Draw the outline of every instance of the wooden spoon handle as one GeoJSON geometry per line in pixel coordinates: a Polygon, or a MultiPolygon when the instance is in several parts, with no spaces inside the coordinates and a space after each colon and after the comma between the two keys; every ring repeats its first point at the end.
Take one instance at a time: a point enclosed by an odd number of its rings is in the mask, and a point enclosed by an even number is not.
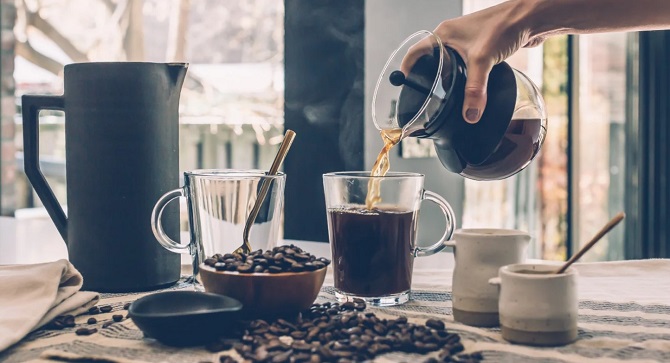
{"type": "Polygon", "coordinates": [[[595,236],[564,264],[555,274],[560,274],[565,272],[567,268],[580,258],[585,253],[592,247],[605,235],[614,227],[625,218],[625,212],[620,212],[607,223],[595,236]]]}

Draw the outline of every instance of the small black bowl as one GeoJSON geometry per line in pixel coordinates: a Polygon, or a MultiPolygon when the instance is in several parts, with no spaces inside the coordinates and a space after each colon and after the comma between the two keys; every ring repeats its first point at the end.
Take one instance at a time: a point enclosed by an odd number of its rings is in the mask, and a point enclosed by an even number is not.
{"type": "Polygon", "coordinates": [[[189,346],[206,344],[222,337],[228,336],[235,331],[240,318],[240,311],[243,306],[238,300],[225,296],[205,292],[185,291],[167,291],[144,296],[132,303],[129,309],[129,315],[135,324],[144,332],[147,337],[153,338],[164,344],[174,346],[189,346]]]}

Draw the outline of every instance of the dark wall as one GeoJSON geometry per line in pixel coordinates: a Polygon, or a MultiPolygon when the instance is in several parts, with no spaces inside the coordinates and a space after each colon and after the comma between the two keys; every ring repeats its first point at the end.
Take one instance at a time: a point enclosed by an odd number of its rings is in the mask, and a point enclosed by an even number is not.
{"type": "Polygon", "coordinates": [[[356,0],[311,1],[306,0],[285,0],[285,128],[294,130],[297,135],[284,166],[287,177],[285,196],[285,239],[328,241],[322,174],[330,171],[362,170],[364,166],[363,142],[364,138],[364,114],[364,1],[356,0]]]}
{"type": "Polygon", "coordinates": [[[626,259],[653,258],[670,258],[670,149],[668,145],[670,138],[670,30],[639,33],[639,62],[632,67],[631,71],[639,76],[629,78],[629,110],[633,111],[627,124],[626,143],[627,154],[626,161],[626,213],[626,259]]]}

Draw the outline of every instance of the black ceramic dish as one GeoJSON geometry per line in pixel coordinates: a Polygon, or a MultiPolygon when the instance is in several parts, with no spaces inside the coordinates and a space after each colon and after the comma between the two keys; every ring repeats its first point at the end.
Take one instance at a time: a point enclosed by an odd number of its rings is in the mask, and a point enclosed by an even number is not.
{"type": "Polygon", "coordinates": [[[240,317],[240,311],[243,305],[238,300],[225,296],[203,292],[187,291],[168,291],[145,296],[132,303],[129,309],[129,316],[138,327],[144,332],[147,337],[153,338],[164,344],[174,346],[188,346],[205,344],[215,340],[220,337],[228,335],[234,331],[240,317]]]}

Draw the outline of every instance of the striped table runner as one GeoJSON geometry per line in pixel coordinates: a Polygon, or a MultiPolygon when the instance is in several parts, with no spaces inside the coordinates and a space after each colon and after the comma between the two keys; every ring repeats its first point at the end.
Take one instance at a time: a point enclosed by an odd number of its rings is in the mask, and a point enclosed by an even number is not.
{"type": "MultiPolygon", "coordinates": [[[[405,305],[388,308],[369,308],[382,318],[403,315],[420,324],[428,318],[437,318],[445,321],[447,328],[460,334],[467,352],[481,351],[486,361],[497,362],[670,362],[670,260],[645,260],[616,262],[576,264],[579,274],[579,339],[573,344],[556,348],[538,348],[509,344],[502,339],[498,328],[484,329],[465,326],[453,321],[450,287],[451,283],[451,270],[417,270],[414,275],[413,300],[405,305]]],[[[211,353],[201,347],[181,349],[166,347],[145,337],[129,319],[103,329],[91,336],[76,336],[73,328],[60,331],[40,330],[32,333],[20,343],[0,354],[0,362],[53,362],[49,356],[68,356],[72,358],[102,358],[111,362],[218,362],[219,353],[211,353]]],[[[109,313],[96,315],[100,324],[123,309],[123,305],[136,299],[144,294],[103,294],[99,305],[111,305],[114,309],[109,313]]],[[[430,356],[396,353],[390,353],[375,359],[379,362],[422,362],[430,356]]],[[[332,286],[332,276],[329,276],[318,298],[318,302],[335,301],[332,286]]],[[[170,289],[191,289],[191,286],[182,281],[170,289]]],[[[77,323],[83,323],[90,317],[86,315],[77,318],[77,323]]]]}

